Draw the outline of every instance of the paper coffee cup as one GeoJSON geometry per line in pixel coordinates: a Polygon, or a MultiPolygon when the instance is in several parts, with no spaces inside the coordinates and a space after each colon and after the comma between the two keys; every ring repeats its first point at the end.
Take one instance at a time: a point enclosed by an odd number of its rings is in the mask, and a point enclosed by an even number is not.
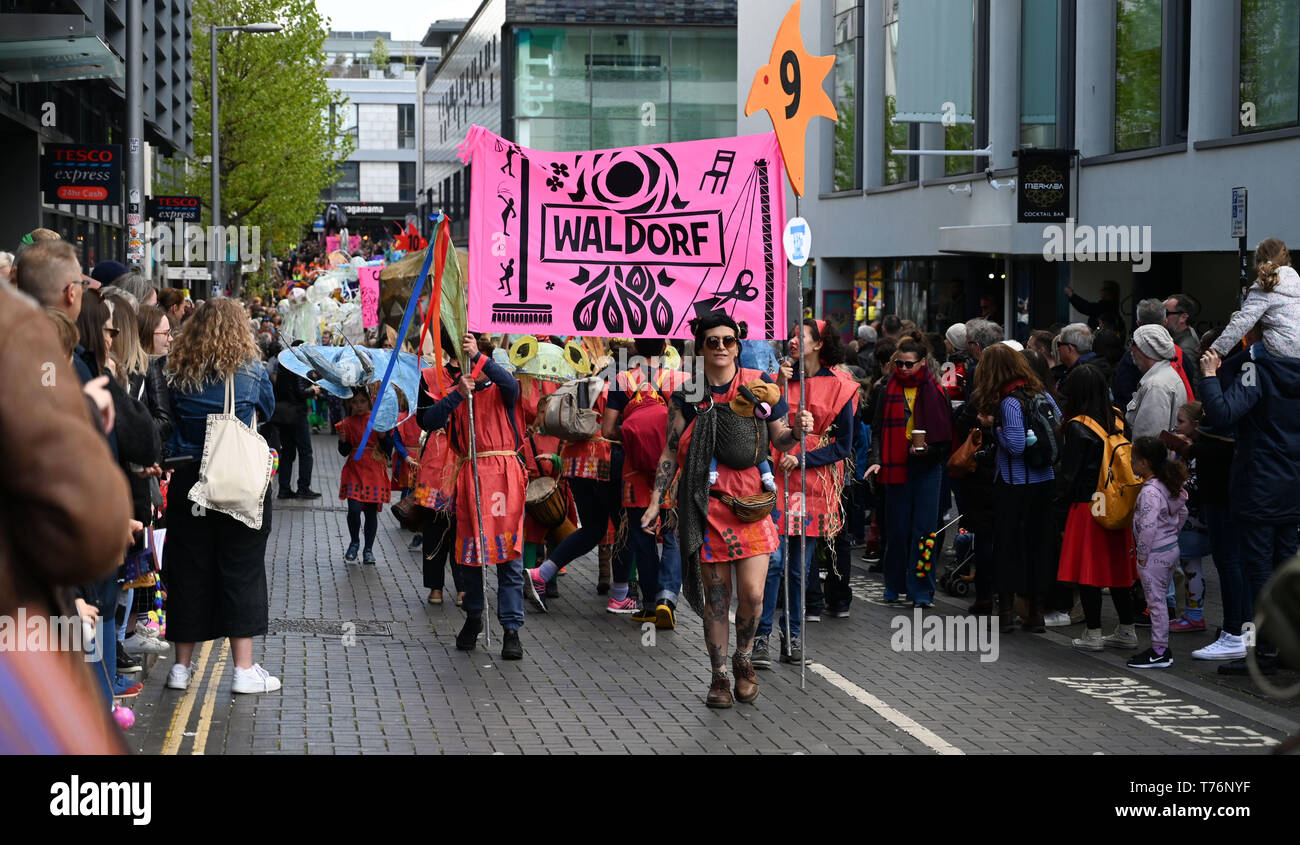
{"type": "Polygon", "coordinates": [[[919,450],[923,450],[926,446],[926,431],[922,429],[913,429],[912,434],[912,445],[919,450]]]}

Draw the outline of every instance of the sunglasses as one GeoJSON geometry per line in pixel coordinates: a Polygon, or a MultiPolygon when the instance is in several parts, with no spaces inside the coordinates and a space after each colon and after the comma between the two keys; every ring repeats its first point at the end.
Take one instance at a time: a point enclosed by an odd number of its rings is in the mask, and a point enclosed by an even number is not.
{"type": "Polygon", "coordinates": [[[731,349],[737,344],[737,337],[730,335],[725,336],[710,336],[705,339],[705,344],[707,348],[716,350],[722,348],[731,349]]]}
{"type": "Polygon", "coordinates": [[[1166,310],[1166,317],[1182,314],[1186,314],[1189,312],[1179,311],[1172,311],[1166,310]]]}
{"type": "Polygon", "coordinates": [[[907,370],[917,366],[922,362],[918,361],[909,361],[897,360],[893,362],[895,367],[907,370]]]}

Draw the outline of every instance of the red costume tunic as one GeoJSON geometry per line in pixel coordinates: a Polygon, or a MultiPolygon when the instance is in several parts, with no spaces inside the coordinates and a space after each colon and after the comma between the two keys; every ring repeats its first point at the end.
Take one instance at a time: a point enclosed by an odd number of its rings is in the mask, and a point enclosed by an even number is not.
{"type": "MultiPolygon", "coordinates": [[[[417,504],[430,509],[448,512],[454,510],[457,469],[457,456],[451,450],[446,430],[436,430],[427,433],[418,472],[413,497],[417,504]]],[[[422,370],[422,375],[431,397],[437,395],[433,368],[422,370]]],[[[444,386],[450,382],[450,376],[444,376],[444,386]]],[[[404,445],[410,450],[410,445],[403,440],[404,445]]]]}
{"type": "Polygon", "coordinates": [[[368,414],[349,416],[335,425],[336,431],[344,435],[349,445],[349,454],[344,462],[338,498],[367,503],[377,503],[381,505],[390,501],[391,495],[388,466],[388,460],[379,447],[380,433],[372,431],[361,458],[354,461],[353,456],[365,430],[368,414]]]}
{"type": "MultiPolygon", "coordinates": [[[[657,384],[650,384],[639,366],[633,371],[620,373],[618,387],[628,396],[628,404],[623,413],[625,417],[632,406],[638,392],[647,392],[657,389],[670,403],[672,394],[689,379],[689,374],[678,370],[659,369],[654,379],[657,384]]],[[[653,473],[644,473],[634,468],[625,460],[623,467],[622,484],[622,503],[624,507],[637,508],[648,508],[653,491],[654,478],[653,473]]]]}
{"type": "MultiPolygon", "coordinates": [[[[775,523],[769,517],[750,523],[741,522],[732,511],[719,500],[710,497],[704,541],[700,551],[700,561],[710,563],[721,563],[770,553],[778,547],[778,535],[775,523]]],[[[756,495],[764,492],[758,471],[754,469],[735,470],[719,462],[718,479],[712,489],[735,497],[756,495]]],[[[762,374],[756,370],[738,368],[738,374],[724,394],[712,393],[714,404],[725,404],[737,395],[739,386],[760,378],[762,374]]],[[[694,418],[687,426],[680,440],[677,454],[679,467],[683,466],[692,441],[695,425],[694,418]]]]}
{"type": "MultiPolygon", "coordinates": [[[[526,473],[529,481],[543,476],[556,477],[560,469],[559,454],[563,443],[557,438],[536,432],[526,437],[523,450],[526,473]]],[[[554,393],[558,384],[524,376],[520,378],[521,396],[518,407],[522,415],[521,432],[533,426],[536,422],[539,403],[541,399],[554,393]]],[[[544,544],[550,531],[525,512],[524,535],[525,543],[544,544]]],[[[566,515],[570,522],[577,524],[576,506],[566,484],[559,478],[559,488],[565,500],[566,515]]]]}
{"type": "MultiPolygon", "coordinates": [[[[789,472],[789,522],[783,514],[778,530],[797,537],[800,529],[798,518],[803,512],[806,499],[805,534],[814,537],[835,537],[844,523],[840,510],[844,479],[844,461],[838,461],[832,464],[807,468],[808,495],[802,495],[801,476],[798,467],[789,472]]],[[[855,412],[859,386],[848,374],[833,368],[830,376],[813,376],[809,378],[809,393],[805,400],[805,407],[813,416],[815,433],[805,436],[802,445],[786,454],[797,456],[801,450],[808,453],[829,443],[826,433],[846,404],[851,403],[855,412]]],[[[783,454],[772,448],[772,464],[777,483],[778,509],[786,502],[785,473],[778,466],[783,454]]],[[[793,425],[796,419],[803,379],[790,381],[787,386],[790,411],[789,422],[793,425]]],[[[848,437],[850,432],[838,432],[838,437],[848,437]]]]}
{"type": "MultiPolygon", "coordinates": [[[[573,443],[566,443],[561,454],[563,465],[563,475],[567,477],[585,478],[600,481],[609,481],[611,477],[611,442],[598,434],[587,440],[573,443]]],[[[599,419],[603,419],[606,408],[608,389],[606,384],[594,407],[599,419]]]]}
{"type": "MultiPolygon", "coordinates": [[[[406,461],[401,459],[400,455],[395,455],[393,459],[391,489],[398,490],[415,487],[417,478],[417,471],[406,461]]],[[[415,414],[411,414],[398,425],[396,430],[405,449],[413,456],[417,455],[421,430],[415,414]]]]}
{"type": "Polygon", "coordinates": [[[468,457],[468,401],[462,401],[452,412],[456,437],[464,451],[459,451],[454,442],[451,454],[457,458],[456,494],[457,508],[456,560],[464,565],[479,566],[481,559],[490,564],[508,562],[522,556],[523,530],[526,478],[512,426],[498,387],[494,384],[474,393],[477,469],[486,551],[481,557],[478,551],[479,538],[474,495],[474,475],[468,457]]]}

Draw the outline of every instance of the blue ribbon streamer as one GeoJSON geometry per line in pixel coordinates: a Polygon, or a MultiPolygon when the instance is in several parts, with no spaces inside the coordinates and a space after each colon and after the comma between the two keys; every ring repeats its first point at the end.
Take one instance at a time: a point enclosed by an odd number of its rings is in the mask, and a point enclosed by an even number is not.
{"type": "MultiPolygon", "coordinates": [[[[418,302],[430,269],[434,254],[433,244],[429,244],[425,260],[407,306],[396,341],[395,353],[390,358],[361,440],[352,459],[356,461],[360,459],[371,434],[379,406],[379,402],[388,386],[399,357],[402,343],[406,337],[418,306],[418,302]]],[[[437,303],[430,302],[430,307],[437,307],[437,303]]]]}

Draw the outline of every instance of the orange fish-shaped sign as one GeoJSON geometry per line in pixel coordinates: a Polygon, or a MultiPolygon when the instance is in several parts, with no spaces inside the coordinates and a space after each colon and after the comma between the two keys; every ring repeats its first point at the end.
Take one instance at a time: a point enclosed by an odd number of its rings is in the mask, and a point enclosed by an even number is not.
{"type": "Polygon", "coordinates": [[[814,115],[837,120],[837,113],[833,103],[822,87],[822,82],[834,66],[835,56],[812,56],[804,48],[799,25],[801,2],[796,2],[787,13],[777,33],[768,63],[757,70],[745,107],[746,116],[765,109],[771,117],[791,185],[797,195],[804,196],[805,174],[805,139],[807,124],[814,115]]]}

